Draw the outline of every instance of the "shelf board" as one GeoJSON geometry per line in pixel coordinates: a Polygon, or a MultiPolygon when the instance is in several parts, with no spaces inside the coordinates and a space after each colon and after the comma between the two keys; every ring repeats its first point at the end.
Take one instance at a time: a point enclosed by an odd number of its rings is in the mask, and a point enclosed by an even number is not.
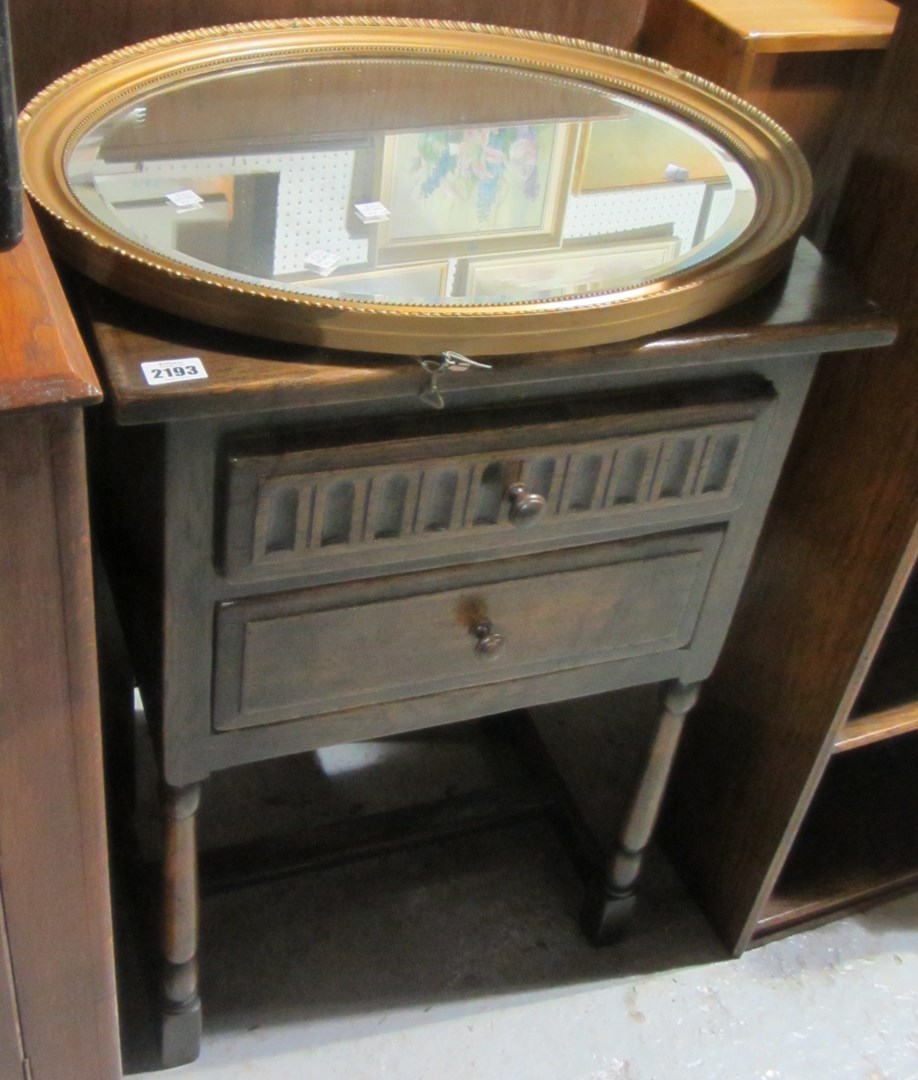
{"type": "Polygon", "coordinates": [[[918,884],[918,732],[913,729],[893,741],[886,739],[865,744],[857,752],[836,754],[831,760],[800,829],[779,881],[757,920],[754,936],[757,943],[805,924],[813,924],[918,884]]]}
{"type": "Polygon", "coordinates": [[[835,743],[834,753],[848,752],[886,739],[918,731],[918,702],[913,702],[908,704],[861,716],[850,720],[842,729],[835,743]]]}
{"type": "Polygon", "coordinates": [[[802,888],[798,893],[776,892],[763,907],[752,938],[757,945],[804,926],[808,929],[846,913],[862,909],[874,902],[911,889],[918,885],[918,866],[911,870],[903,869],[900,873],[886,876],[871,883],[863,881],[859,887],[853,884],[847,890],[841,882],[827,880],[820,885],[814,884],[809,892],[802,888]]]}

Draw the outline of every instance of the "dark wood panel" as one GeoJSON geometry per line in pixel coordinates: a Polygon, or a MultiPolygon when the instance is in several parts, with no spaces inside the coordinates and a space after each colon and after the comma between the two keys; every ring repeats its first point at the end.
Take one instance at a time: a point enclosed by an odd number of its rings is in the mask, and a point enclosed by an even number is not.
{"type": "Polygon", "coordinates": [[[70,1080],[77,1075],[107,1080],[120,1076],[113,968],[89,558],[81,411],[65,410],[57,413],[0,416],[0,629],[0,740],[0,848],[3,852],[2,887],[23,1040],[34,1080],[70,1080]]]}
{"type": "Polygon", "coordinates": [[[514,0],[499,7],[482,0],[331,0],[202,0],[194,5],[178,0],[96,0],[91,5],[79,0],[9,0],[19,100],[23,104],[50,81],[74,67],[110,50],[158,35],[206,26],[270,18],[363,15],[433,18],[500,24],[587,39],[626,48],[633,44],[642,21],[646,0],[514,0]]]}
{"type": "Polygon", "coordinates": [[[892,349],[873,355],[858,352],[821,367],[799,428],[721,664],[690,729],[668,819],[669,848],[703,900],[713,921],[733,949],[742,950],[768,897],[803,814],[824,770],[839,727],[849,712],[876,640],[875,626],[918,522],[918,379],[915,355],[918,333],[918,235],[901,224],[918,210],[918,72],[913,61],[918,44],[918,10],[904,8],[859,145],[829,245],[830,254],[860,277],[867,291],[901,321],[901,334],[892,349]]]}
{"type": "Polygon", "coordinates": [[[890,597],[891,616],[883,633],[882,641],[872,661],[871,666],[852,711],[852,717],[857,718],[915,704],[918,700],[918,572],[912,564],[918,552],[918,534],[915,534],[907,550],[907,558],[901,573],[911,572],[901,595],[890,597]]]}
{"type": "MultiPolygon", "coordinates": [[[[9,952],[0,957],[0,983],[11,972],[24,1051],[34,1080],[71,1080],[76,1076],[113,1080],[120,1075],[104,815],[81,409],[74,407],[98,399],[99,387],[33,218],[26,213],[24,242],[0,258],[0,567],[0,743],[0,849],[3,853],[0,879],[9,952]]],[[[8,1070],[0,1054],[0,1075],[19,1075],[8,1070]]]]}

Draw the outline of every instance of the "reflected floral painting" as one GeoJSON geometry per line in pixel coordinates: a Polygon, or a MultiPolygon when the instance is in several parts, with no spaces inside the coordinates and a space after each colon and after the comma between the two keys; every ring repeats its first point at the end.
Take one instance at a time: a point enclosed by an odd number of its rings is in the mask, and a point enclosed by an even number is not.
{"type": "Polygon", "coordinates": [[[399,133],[386,139],[381,198],[391,213],[381,240],[388,245],[440,244],[453,242],[443,255],[470,253],[469,245],[493,237],[519,237],[525,246],[555,244],[570,172],[570,134],[565,124],[541,123],[399,133]]]}
{"type": "Polygon", "coordinates": [[[418,157],[416,168],[425,174],[420,186],[420,194],[425,200],[442,186],[455,200],[468,201],[474,198],[479,222],[487,222],[495,212],[499,196],[505,197],[516,188],[525,200],[533,203],[539,195],[538,154],[537,131],[534,125],[510,127],[473,128],[461,131],[431,132],[421,134],[418,139],[418,157]]]}

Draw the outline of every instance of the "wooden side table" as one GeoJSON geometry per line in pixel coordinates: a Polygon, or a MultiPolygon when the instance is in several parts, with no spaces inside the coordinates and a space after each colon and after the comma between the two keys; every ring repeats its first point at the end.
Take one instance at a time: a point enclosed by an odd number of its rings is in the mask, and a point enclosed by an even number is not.
{"type": "Polygon", "coordinates": [[[0,1076],[49,1080],[116,1080],[121,1074],[115,994],[83,440],[83,407],[99,398],[99,387],[33,218],[27,214],[25,241],[0,259],[0,689],[0,1042],[0,1076]]]}
{"type": "Polygon", "coordinates": [[[258,343],[164,317],[94,289],[87,295],[96,348],[110,387],[112,410],[96,463],[105,514],[101,535],[133,660],[162,759],[166,829],[165,906],[164,1055],[173,1064],[196,1056],[201,1019],[194,964],[197,947],[195,817],[203,780],[212,772],[265,758],[494,714],[640,683],[670,684],[653,751],[595,899],[589,925],[600,939],[628,903],[694,684],[712,668],[816,359],[823,352],[889,341],[890,324],[834,277],[810,245],[803,244],[786,283],[779,282],[731,312],[674,333],[606,347],[501,358],[495,371],[470,371],[444,387],[445,410],[435,415],[418,397],[424,374],[412,358],[373,363],[358,354],[258,343]],[[141,362],[194,355],[209,377],[160,389],[144,384],[141,362]],[[519,479],[547,506],[531,528],[516,527],[517,498],[507,490],[519,479]]]}

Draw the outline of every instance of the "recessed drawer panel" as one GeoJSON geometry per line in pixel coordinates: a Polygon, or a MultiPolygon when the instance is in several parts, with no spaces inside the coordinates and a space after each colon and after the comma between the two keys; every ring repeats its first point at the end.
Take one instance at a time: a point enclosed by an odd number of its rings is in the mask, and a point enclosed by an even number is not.
{"type": "Polygon", "coordinates": [[[694,388],[668,396],[634,395],[609,412],[534,423],[519,423],[519,416],[491,416],[486,430],[282,452],[232,451],[228,461],[229,506],[223,564],[230,577],[256,577],[332,566],[334,561],[376,565],[451,547],[458,551],[491,540],[505,543],[516,535],[530,538],[548,530],[573,534],[608,523],[633,521],[642,515],[675,523],[706,503],[728,504],[741,496],[746,461],[764,405],[771,399],[767,388],[761,385],[736,389],[735,395],[694,388]]]}
{"type": "Polygon", "coordinates": [[[684,647],[691,640],[723,532],[717,528],[634,541],[622,541],[462,567],[319,588],[222,604],[217,610],[215,705],[214,728],[229,730],[299,718],[684,647]]]}

